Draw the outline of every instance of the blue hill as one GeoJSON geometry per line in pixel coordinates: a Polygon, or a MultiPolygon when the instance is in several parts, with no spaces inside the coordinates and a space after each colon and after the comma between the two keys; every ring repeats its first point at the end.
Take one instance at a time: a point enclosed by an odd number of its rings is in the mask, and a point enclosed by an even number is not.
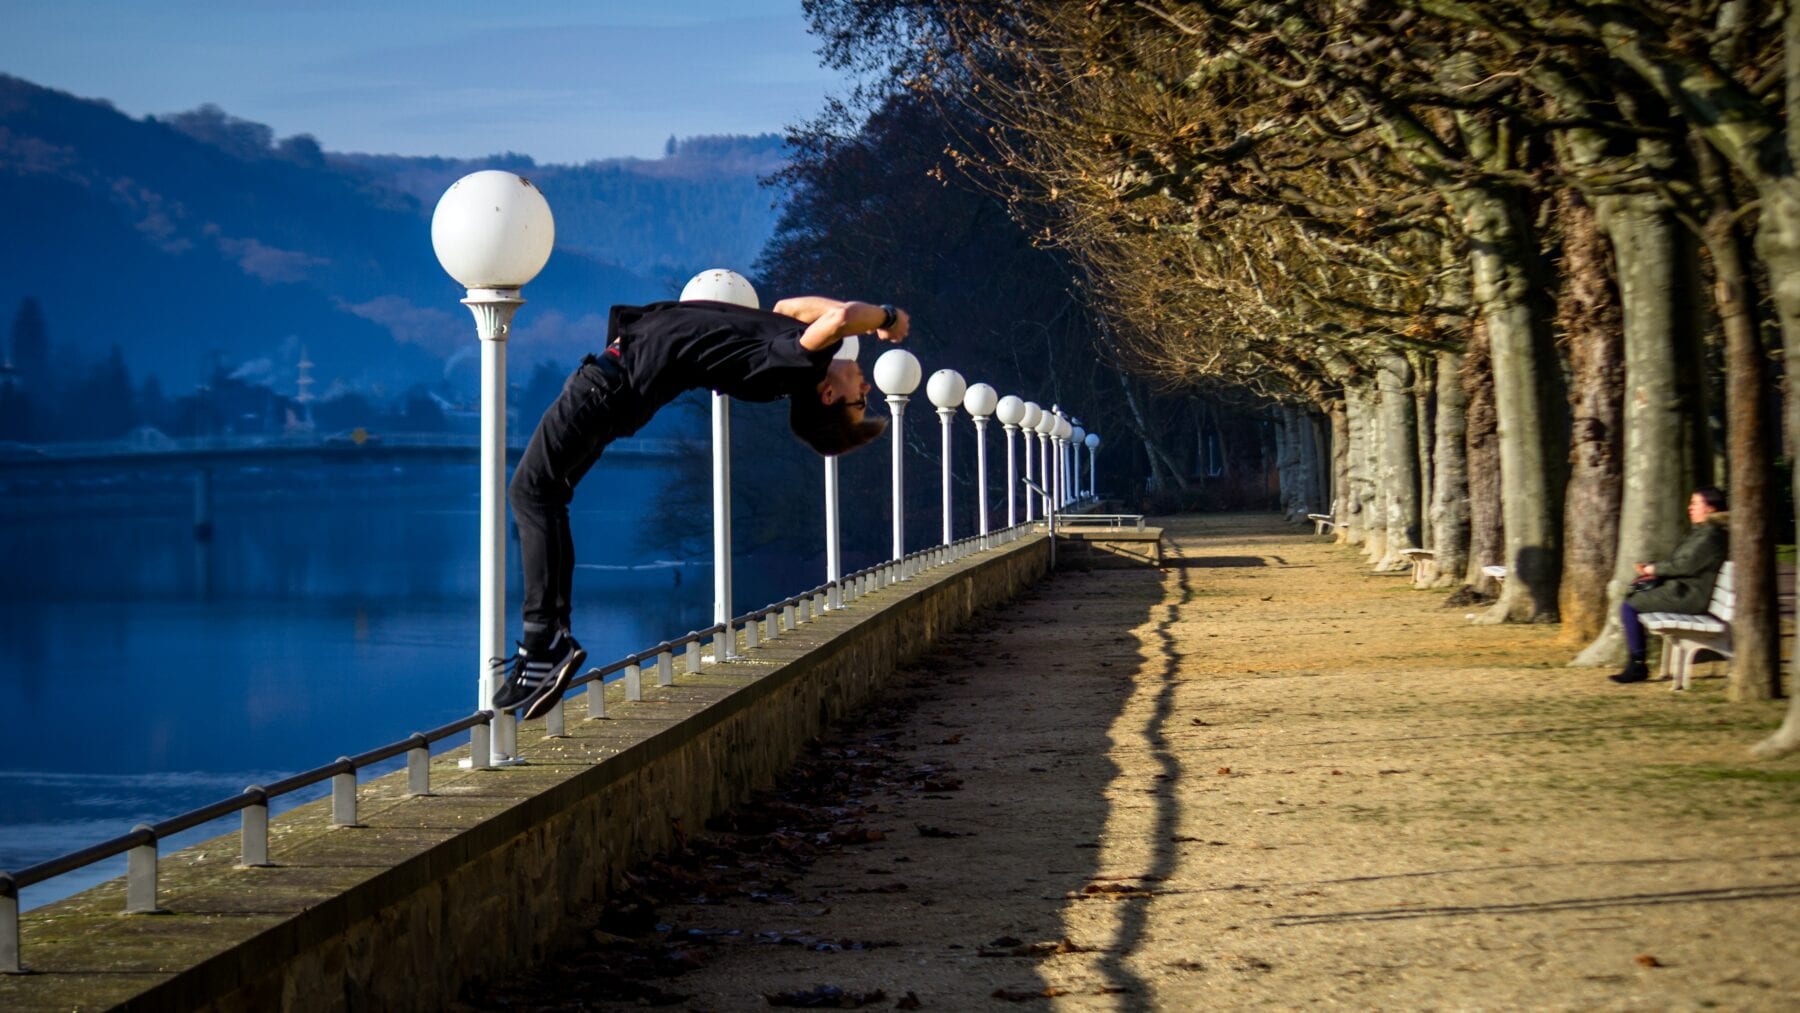
{"type": "Polygon", "coordinates": [[[116,343],[134,376],[158,375],[171,393],[207,378],[221,362],[289,393],[302,346],[310,356],[319,393],[348,389],[380,397],[426,381],[453,391],[473,389],[476,364],[472,321],[430,250],[428,216],[447,182],[478,167],[526,170],[551,199],[558,221],[559,245],[542,275],[528,289],[509,350],[517,371],[548,358],[567,363],[599,340],[608,304],[666,297],[692,270],[721,263],[749,264],[773,228],[774,210],[755,180],[779,163],[775,138],[698,139],[676,144],[668,158],[540,167],[519,155],[475,162],[326,153],[306,135],[276,141],[269,129],[208,107],[178,116],[132,119],[108,105],[0,75],[0,249],[0,312],[31,296],[39,301],[61,361],[72,366],[95,361],[116,343]]]}

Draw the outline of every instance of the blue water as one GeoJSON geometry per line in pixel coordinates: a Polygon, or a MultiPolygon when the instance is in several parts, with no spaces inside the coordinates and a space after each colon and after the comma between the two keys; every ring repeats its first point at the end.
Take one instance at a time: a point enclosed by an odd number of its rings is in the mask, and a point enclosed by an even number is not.
{"type": "MultiPolygon", "coordinates": [[[[282,776],[457,719],[477,709],[477,503],[472,468],[341,468],[237,469],[214,475],[215,535],[207,542],[193,535],[193,493],[184,475],[0,485],[0,557],[8,561],[0,599],[0,711],[8,721],[7,748],[0,752],[0,869],[16,869],[282,776]]],[[[668,474],[655,464],[616,467],[605,491],[584,489],[573,513],[579,556],[574,627],[597,664],[711,622],[711,561],[673,559],[633,538],[668,474]]],[[[28,906],[66,895],[122,871],[122,858],[24,891],[28,906]]],[[[739,567],[738,610],[797,591],[759,568],[739,567]]],[[[516,543],[509,541],[509,604],[518,606],[516,543]]],[[[186,835],[176,845],[235,828],[230,820],[186,835]]]]}

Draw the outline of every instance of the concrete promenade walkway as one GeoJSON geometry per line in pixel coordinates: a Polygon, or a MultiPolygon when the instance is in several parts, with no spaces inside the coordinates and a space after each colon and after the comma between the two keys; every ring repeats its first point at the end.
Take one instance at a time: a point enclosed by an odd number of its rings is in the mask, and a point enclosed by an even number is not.
{"type": "Polygon", "coordinates": [[[908,690],[809,758],[792,784],[693,839],[693,847],[650,869],[580,944],[544,967],[468,995],[469,1008],[635,1008],[654,1000],[684,1009],[746,1010],[825,999],[872,1009],[1194,1009],[1335,1004],[1359,1008],[1790,1009],[1800,986],[1800,759],[1753,764],[1744,749],[1778,721],[1785,703],[1727,704],[1716,664],[1684,695],[1659,682],[1619,688],[1593,670],[1568,669],[1553,627],[1479,627],[1399,577],[1369,575],[1360,555],[1267,517],[1197,516],[1168,521],[1167,567],[1060,573],[1014,605],[987,616],[916,667],[908,690]]]}

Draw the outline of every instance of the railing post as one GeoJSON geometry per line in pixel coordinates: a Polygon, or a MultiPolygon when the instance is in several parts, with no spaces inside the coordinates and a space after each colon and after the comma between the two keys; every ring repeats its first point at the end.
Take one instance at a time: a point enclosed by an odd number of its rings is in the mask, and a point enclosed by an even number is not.
{"type": "Polygon", "coordinates": [[[152,827],[147,824],[140,824],[133,828],[134,832],[148,836],[148,842],[132,848],[128,851],[126,901],[125,914],[154,914],[160,910],[157,905],[158,854],[157,841],[152,827]]]}
{"type": "Polygon", "coordinates": [[[0,872],[0,974],[22,974],[19,915],[19,905],[16,885],[10,874],[0,872]]]}
{"type": "Polygon", "coordinates": [[[268,837],[269,807],[265,792],[261,785],[251,785],[244,790],[244,794],[256,798],[256,803],[241,810],[240,851],[240,865],[244,867],[265,867],[270,865],[268,837]]]}
{"type": "Polygon", "coordinates": [[[431,795],[430,784],[430,743],[422,733],[414,733],[411,737],[411,745],[407,753],[408,795],[418,797],[431,795]]]}
{"type": "MultiPolygon", "coordinates": [[[[702,667],[702,640],[696,639],[688,642],[685,653],[685,671],[689,674],[696,674],[700,672],[702,667]]],[[[671,685],[673,680],[668,683],[662,685],[671,685]]]]}
{"type": "Polygon", "coordinates": [[[724,662],[735,656],[735,632],[731,622],[728,618],[724,623],[724,628],[715,634],[713,639],[714,657],[716,662],[724,662]]]}
{"type": "Polygon", "coordinates": [[[491,749],[491,715],[489,720],[475,725],[470,729],[470,769],[491,769],[493,765],[491,749]]]}
{"type": "Polygon", "coordinates": [[[642,670],[639,664],[634,663],[627,666],[624,673],[625,699],[629,702],[640,702],[642,698],[642,670]]]}
{"type": "Polygon", "coordinates": [[[753,617],[744,625],[745,643],[746,651],[758,648],[761,619],[753,617]]]}
{"type": "Polygon", "coordinates": [[[587,707],[587,720],[593,720],[606,718],[605,707],[605,690],[604,677],[599,677],[589,683],[585,696],[587,707]]]}
{"type": "Polygon", "coordinates": [[[657,657],[657,683],[661,686],[672,686],[674,681],[673,664],[673,647],[666,646],[659,653],[657,657]]]}
{"type": "Polygon", "coordinates": [[[781,610],[773,607],[766,615],[766,640],[775,640],[779,638],[781,631],[781,610]]]}
{"type": "Polygon", "coordinates": [[[795,629],[796,623],[796,610],[794,604],[788,603],[783,605],[781,612],[781,627],[783,631],[791,631],[795,629]]]}
{"type": "Polygon", "coordinates": [[[349,767],[350,761],[348,757],[340,757],[338,763],[350,768],[332,776],[332,826],[337,827],[357,827],[357,777],[354,767],[349,767]]]}
{"type": "Polygon", "coordinates": [[[564,706],[566,700],[559,698],[546,715],[546,737],[566,737],[564,706]]]}

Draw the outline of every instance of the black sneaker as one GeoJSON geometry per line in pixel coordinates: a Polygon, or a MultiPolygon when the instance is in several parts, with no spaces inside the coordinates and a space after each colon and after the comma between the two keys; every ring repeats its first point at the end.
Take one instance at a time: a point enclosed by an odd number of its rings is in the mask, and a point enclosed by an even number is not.
{"type": "Polygon", "coordinates": [[[524,709],[523,719],[533,719],[550,710],[559,699],[574,673],[587,658],[587,654],[567,630],[559,630],[548,646],[538,650],[528,650],[521,642],[517,653],[507,658],[494,660],[490,663],[498,670],[504,668],[507,673],[504,683],[495,691],[492,703],[497,710],[524,709]]]}
{"type": "Polygon", "coordinates": [[[1647,662],[1641,659],[1631,659],[1622,671],[1608,677],[1612,682],[1626,684],[1646,681],[1649,677],[1647,662]]]}

